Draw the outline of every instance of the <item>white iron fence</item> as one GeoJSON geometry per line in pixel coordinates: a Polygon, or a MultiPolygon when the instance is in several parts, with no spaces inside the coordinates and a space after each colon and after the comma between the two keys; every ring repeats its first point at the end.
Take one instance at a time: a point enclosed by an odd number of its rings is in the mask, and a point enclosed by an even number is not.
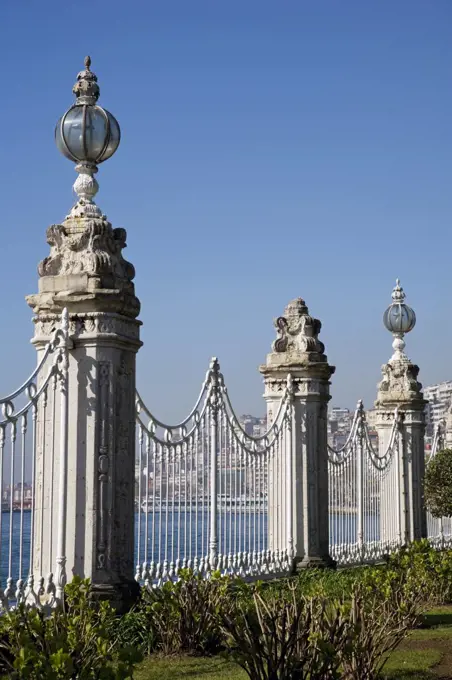
{"type": "Polygon", "coordinates": [[[67,428],[68,406],[67,402],[68,316],[64,311],[61,328],[55,331],[52,339],[43,352],[37,367],[25,382],[15,391],[0,400],[1,413],[0,424],[0,479],[1,501],[0,524],[0,608],[5,609],[18,602],[25,601],[34,606],[54,606],[61,598],[66,579],[64,545],[67,428]],[[43,519],[44,507],[51,507],[58,502],[59,518],[58,526],[45,526],[43,519]],[[55,573],[43,573],[40,563],[45,550],[48,555],[50,564],[54,565],[55,573]],[[58,419],[61,424],[57,433],[53,424],[58,419]],[[45,491],[50,488],[58,491],[54,494],[45,491]],[[37,472],[37,458],[41,463],[37,472]]]}
{"type": "Polygon", "coordinates": [[[355,412],[350,432],[344,445],[338,449],[328,448],[329,496],[329,531],[331,556],[341,565],[375,561],[400,546],[404,541],[400,529],[400,518],[402,513],[400,487],[400,468],[402,452],[402,419],[396,411],[388,445],[385,451],[377,451],[372,444],[362,402],[360,401],[355,412]]]}
{"type": "Polygon", "coordinates": [[[181,568],[189,568],[206,575],[216,570],[226,573],[248,576],[280,573],[290,570],[292,561],[292,522],[288,497],[291,492],[290,466],[284,462],[292,459],[292,439],[290,435],[293,415],[291,384],[287,387],[275,419],[265,434],[259,437],[252,437],[246,433],[233,410],[218,362],[213,359],[199,397],[191,413],[180,423],[170,426],[160,423],[147,409],[137,395],[139,458],[137,549],[136,579],[146,582],[157,582],[176,576],[181,568]],[[273,511],[269,515],[269,503],[273,511]]]}
{"type": "MultiPolygon", "coordinates": [[[[233,410],[217,359],[212,361],[194,409],[182,422],[167,426],[151,415],[138,394],[136,400],[138,438],[136,500],[136,579],[150,585],[174,578],[186,567],[206,576],[216,570],[249,578],[275,576],[290,572],[296,552],[293,534],[293,477],[296,435],[293,385],[290,376],[274,420],[263,435],[256,438],[247,434],[233,410]]],[[[24,600],[35,606],[53,606],[60,601],[66,580],[65,551],[68,415],[68,364],[70,343],[67,312],[63,314],[61,326],[41,354],[38,367],[19,389],[0,400],[0,478],[1,500],[0,525],[0,609],[24,600]],[[52,566],[44,574],[43,563],[52,566]]],[[[404,428],[402,415],[396,411],[386,449],[372,444],[363,405],[359,402],[347,440],[342,448],[328,450],[330,554],[341,565],[376,561],[407,541],[402,531],[403,503],[404,428]]],[[[428,514],[428,537],[436,547],[452,546],[452,519],[435,519],[428,514]]],[[[444,445],[444,425],[437,427],[431,455],[444,445]]]]}

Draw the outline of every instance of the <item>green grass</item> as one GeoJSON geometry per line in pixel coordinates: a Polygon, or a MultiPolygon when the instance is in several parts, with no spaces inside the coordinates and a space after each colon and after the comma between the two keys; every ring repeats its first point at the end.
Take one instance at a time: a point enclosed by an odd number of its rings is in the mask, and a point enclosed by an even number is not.
{"type": "Polygon", "coordinates": [[[391,679],[398,679],[408,677],[432,677],[431,674],[424,674],[441,661],[443,657],[443,653],[437,649],[412,650],[397,650],[393,652],[384,667],[383,671],[383,675],[391,679]],[[425,675],[417,675],[415,675],[421,673],[425,675]]]}
{"type": "Polygon", "coordinates": [[[243,680],[247,680],[248,676],[240,667],[223,659],[218,657],[206,658],[193,658],[189,657],[173,658],[166,658],[150,657],[143,662],[135,675],[135,680],[243,680]]]}
{"type": "MultiPolygon", "coordinates": [[[[221,658],[195,658],[185,657],[168,659],[164,658],[152,657],[145,660],[141,665],[135,676],[136,680],[172,680],[176,679],[187,680],[247,680],[248,676],[240,667],[221,658]]],[[[392,653],[384,669],[384,676],[391,680],[396,680],[432,678],[432,674],[427,671],[440,662],[443,656],[442,652],[434,648],[421,650],[398,650],[392,653]]]]}
{"type": "Polygon", "coordinates": [[[411,632],[408,639],[409,641],[420,640],[439,640],[437,641],[452,639],[452,627],[448,626],[444,627],[439,627],[423,629],[418,629],[411,632]]]}

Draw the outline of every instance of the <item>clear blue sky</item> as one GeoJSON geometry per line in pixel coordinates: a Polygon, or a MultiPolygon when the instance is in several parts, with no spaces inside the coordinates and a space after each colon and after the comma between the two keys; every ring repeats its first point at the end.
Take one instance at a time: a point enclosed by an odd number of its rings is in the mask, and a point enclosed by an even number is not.
{"type": "Polygon", "coordinates": [[[272,322],[291,298],[302,296],[323,325],[321,337],[337,370],[332,383],[333,405],[353,405],[360,396],[371,406],[382,363],[390,357],[392,340],[380,321],[397,275],[401,278],[419,322],[407,343],[408,355],[420,365],[423,384],[452,378],[452,277],[451,256],[452,174],[452,1],[382,0],[367,3],[360,0],[185,0],[41,2],[3,0],[0,9],[0,43],[2,47],[0,200],[2,239],[0,282],[3,329],[0,360],[1,392],[16,386],[34,364],[31,317],[23,296],[37,290],[36,263],[48,253],[44,232],[50,224],[62,221],[72,205],[73,165],[57,152],[53,139],[54,123],[72,102],[71,88],[86,53],[91,55],[101,89],[101,103],[115,114],[122,128],[122,142],[117,154],[100,169],[98,203],[114,224],[128,229],[127,257],[137,266],[136,289],[142,302],[143,342],[138,361],[138,385],[158,417],[176,418],[191,407],[211,355],[219,356],[237,411],[263,412],[261,379],[257,371],[274,337],[272,322]]]}

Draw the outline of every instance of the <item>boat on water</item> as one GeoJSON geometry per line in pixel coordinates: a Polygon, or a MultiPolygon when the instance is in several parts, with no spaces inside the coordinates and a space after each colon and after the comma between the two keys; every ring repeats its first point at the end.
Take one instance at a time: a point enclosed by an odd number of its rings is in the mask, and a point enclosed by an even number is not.
{"type": "MultiPolygon", "coordinates": [[[[162,499],[156,498],[148,500],[144,499],[141,504],[141,511],[145,513],[172,511],[179,512],[200,512],[209,510],[210,500],[211,499],[204,497],[189,499],[162,499]]],[[[241,511],[258,512],[267,512],[268,503],[266,497],[255,499],[224,497],[218,497],[217,506],[218,510],[237,512],[241,511]]],[[[135,509],[138,510],[138,502],[135,502],[135,509]]]]}

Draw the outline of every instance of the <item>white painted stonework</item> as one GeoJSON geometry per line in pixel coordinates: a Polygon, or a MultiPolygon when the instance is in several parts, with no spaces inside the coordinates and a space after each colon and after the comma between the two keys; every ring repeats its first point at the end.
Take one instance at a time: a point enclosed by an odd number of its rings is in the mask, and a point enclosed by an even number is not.
{"type": "Polygon", "coordinates": [[[375,403],[376,413],[375,427],[378,433],[380,455],[384,455],[388,447],[395,416],[395,409],[397,409],[401,420],[402,446],[395,452],[398,457],[396,465],[392,465],[388,474],[394,476],[394,485],[386,484],[387,489],[398,488],[398,496],[388,499],[382,498],[381,507],[381,540],[388,543],[393,537],[385,534],[385,528],[394,524],[394,516],[398,525],[397,532],[401,543],[426,537],[427,533],[426,516],[423,500],[423,481],[425,466],[424,444],[425,424],[424,408],[426,403],[422,393],[422,386],[417,380],[419,369],[402,353],[392,357],[390,361],[382,367],[382,379],[378,386],[377,399],[375,403]],[[385,517],[385,512],[390,514],[385,517]]]}
{"type": "MultiPolygon", "coordinates": [[[[270,482],[279,476],[270,467],[269,492],[269,531],[270,549],[282,549],[287,543],[287,524],[281,518],[287,517],[287,503],[292,503],[293,551],[295,562],[300,566],[324,565],[331,562],[329,555],[328,524],[327,412],[327,405],[330,398],[329,390],[330,378],[335,369],[328,364],[323,345],[318,339],[321,326],[320,321],[311,317],[303,300],[299,297],[288,304],[282,317],[275,321],[278,337],[273,344],[272,350],[267,356],[266,364],[259,368],[264,378],[268,425],[275,418],[280,400],[286,386],[288,376],[292,375],[294,394],[294,410],[293,431],[295,455],[290,478],[292,482],[292,497],[280,498],[270,482]],[[272,513],[276,497],[280,506],[272,513]],[[277,527],[277,516],[283,524],[277,527]]],[[[278,473],[286,476],[285,461],[275,460],[272,466],[282,466],[278,473]]]]}
{"type": "MultiPolygon", "coordinates": [[[[64,307],[69,311],[69,326],[73,347],[69,354],[69,374],[68,383],[69,405],[67,478],[67,508],[65,542],[67,580],[75,573],[90,578],[100,597],[107,597],[122,608],[134,597],[137,587],[134,577],[134,567],[135,371],[136,353],[140,346],[138,313],[140,306],[134,291],[134,267],[122,258],[126,235],[125,229],[113,229],[105,216],[86,209],[90,206],[81,199],[62,224],[51,226],[46,232],[51,254],[39,264],[39,292],[26,298],[34,313],[35,333],[33,341],[40,358],[64,307]]],[[[35,548],[34,559],[36,574],[51,571],[56,552],[56,538],[45,527],[56,526],[59,506],[58,485],[59,456],[57,451],[53,475],[46,474],[46,463],[49,459],[48,444],[39,448],[39,432],[53,425],[57,440],[61,417],[41,408],[38,413],[38,446],[36,466],[35,548]]]]}

